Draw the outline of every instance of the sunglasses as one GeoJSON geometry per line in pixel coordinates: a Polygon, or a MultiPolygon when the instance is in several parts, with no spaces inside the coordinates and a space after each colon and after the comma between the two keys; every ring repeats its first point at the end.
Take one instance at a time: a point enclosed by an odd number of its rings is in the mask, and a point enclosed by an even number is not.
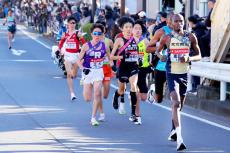
{"type": "Polygon", "coordinates": [[[76,22],[70,22],[70,24],[76,24],[76,22]]]}
{"type": "Polygon", "coordinates": [[[96,31],[92,33],[94,34],[92,35],[96,36],[100,36],[104,33],[96,31]]]}

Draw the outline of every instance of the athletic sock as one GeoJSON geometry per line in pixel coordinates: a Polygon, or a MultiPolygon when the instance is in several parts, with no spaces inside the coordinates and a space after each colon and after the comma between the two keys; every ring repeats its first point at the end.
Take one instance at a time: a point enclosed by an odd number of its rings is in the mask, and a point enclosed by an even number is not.
{"type": "Polygon", "coordinates": [[[119,95],[121,96],[121,100],[120,101],[121,103],[125,103],[124,98],[124,94],[121,94],[123,95],[119,95]]]}
{"type": "Polygon", "coordinates": [[[134,115],[135,115],[136,105],[137,101],[137,97],[136,92],[131,92],[130,90],[131,102],[131,114],[134,115]]]}

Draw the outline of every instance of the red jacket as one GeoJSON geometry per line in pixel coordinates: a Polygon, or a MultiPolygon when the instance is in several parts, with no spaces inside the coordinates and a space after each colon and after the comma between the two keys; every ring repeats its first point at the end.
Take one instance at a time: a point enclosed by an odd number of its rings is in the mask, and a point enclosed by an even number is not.
{"type": "Polygon", "coordinates": [[[60,40],[59,45],[60,50],[63,46],[65,42],[66,50],[66,52],[75,53],[79,53],[80,51],[80,41],[82,45],[83,44],[86,42],[84,38],[82,37],[81,39],[77,38],[77,34],[75,32],[69,39],[70,34],[69,33],[65,33],[65,36],[60,40]]]}

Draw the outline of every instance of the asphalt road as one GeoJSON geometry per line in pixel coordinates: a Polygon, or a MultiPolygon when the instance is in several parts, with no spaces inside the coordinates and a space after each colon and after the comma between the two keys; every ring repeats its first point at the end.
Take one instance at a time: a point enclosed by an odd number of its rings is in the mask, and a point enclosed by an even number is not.
{"type": "MultiPolygon", "coordinates": [[[[163,105],[153,105],[146,103],[141,103],[141,108],[143,125],[135,125],[128,120],[130,110],[127,95],[125,100],[127,113],[126,115],[119,115],[117,111],[113,110],[111,102],[115,89],[111,87],[111,92],[109,98],[103,101],[106,118],[106,122],[101,123],[98,127],[94,127],[89,124],[91,115],[92,103],[86,103],[83,98],[82,93],[82,86],[80,86],[80,74],[75,81],[75,88],[77,95],[77,100],[71,103],[66,81],[61,72],[53,63],[50,57],[50,52],[51,42],[44,38],[36,34],[30,32],[22,26],[18,27],[22,30],[18,30],[12,51],[8,49],[6,31],[0,30],[0,152],[4,153],[53,152],[105,152],[124,153],[128,152],[137,153],[171,153],[176,152],[176,143],[167,141],[167,139],[171,125],[171,111],[169,110],[169,102],[165,101],[163,105]]],[[[188,149],[183,152],[216,153],[230,153],[230,128],[229,123],[212,115],[185,106],[182,117],[182,134],[188,149]]],[[[113,80],[113,85],[116,86],[116,80],[113,80]]]]}

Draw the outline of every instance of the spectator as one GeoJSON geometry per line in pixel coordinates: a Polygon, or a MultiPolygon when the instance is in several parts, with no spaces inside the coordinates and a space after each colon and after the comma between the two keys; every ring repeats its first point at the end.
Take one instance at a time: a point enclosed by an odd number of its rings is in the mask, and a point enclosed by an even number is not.
{"type": "Polygon", "coordinates": [[[89,14],[89,8],[88,7],[84,7],[83,9],[82,7],[82,16],[83,16],[81,20],[80,21],[80,26],[83,27],[85,27],[83,26],[87,24],[90,23],[91,19],[91,16],[89,14]]]}
{"type": "MultiPolygon", "coordinates": [[[[203,23],[201,18],[197,15],[193,15],[188,18],[189,24],[190,29],[191,27],[191,32],[195,34],[197,38],[198,42],[199,47],[200,46],[201,51],[201,55],[203,58],[205,51],[201,46],[203,46],[202,43],[203,43],[201,39],[203,35],[204,36],[207,32],[207,29],[204,23],[203,23]]],[[[200,85],[200,77],[194,76],[192,78],[192,90],[189,92],[196,92],[197,90],[197,86],[200,85]]]]}
{"type": "Polygon", "coordinates": [[[0,7],[0,18],[4,18],[5,16],[4,11],[2,7],[0,7]]]}
{"type": "Polygon", "coordinates": [[[208,7],[210,10],[209,14],[208,15],[206,21],[205,19],[205,24],[209,30],[208,30],[207,34],[202,37],[201,40],[204,43],[200,44],[202,45],[201,48],[202,48],[204,52],[202,54],[202,58],[203,56],[202,60],[205,61],[210,61],[210,50],[211,34],[211,16],[216,0],[208,0],[208,7]]]}
{"type": "Polygon", "coordinates": [[[104,9],[100,9],[99,14],[97,18],[97,21],[105,21],[105,13],[106,13],[104,9]]]}
{"type": "Polygon", "coordinates": [[[78,23],[81,19],[81,15],[79,11],[78,10],[77,6],[72,6],[71,9],[73,18],[74,16],[78,23]]]}

